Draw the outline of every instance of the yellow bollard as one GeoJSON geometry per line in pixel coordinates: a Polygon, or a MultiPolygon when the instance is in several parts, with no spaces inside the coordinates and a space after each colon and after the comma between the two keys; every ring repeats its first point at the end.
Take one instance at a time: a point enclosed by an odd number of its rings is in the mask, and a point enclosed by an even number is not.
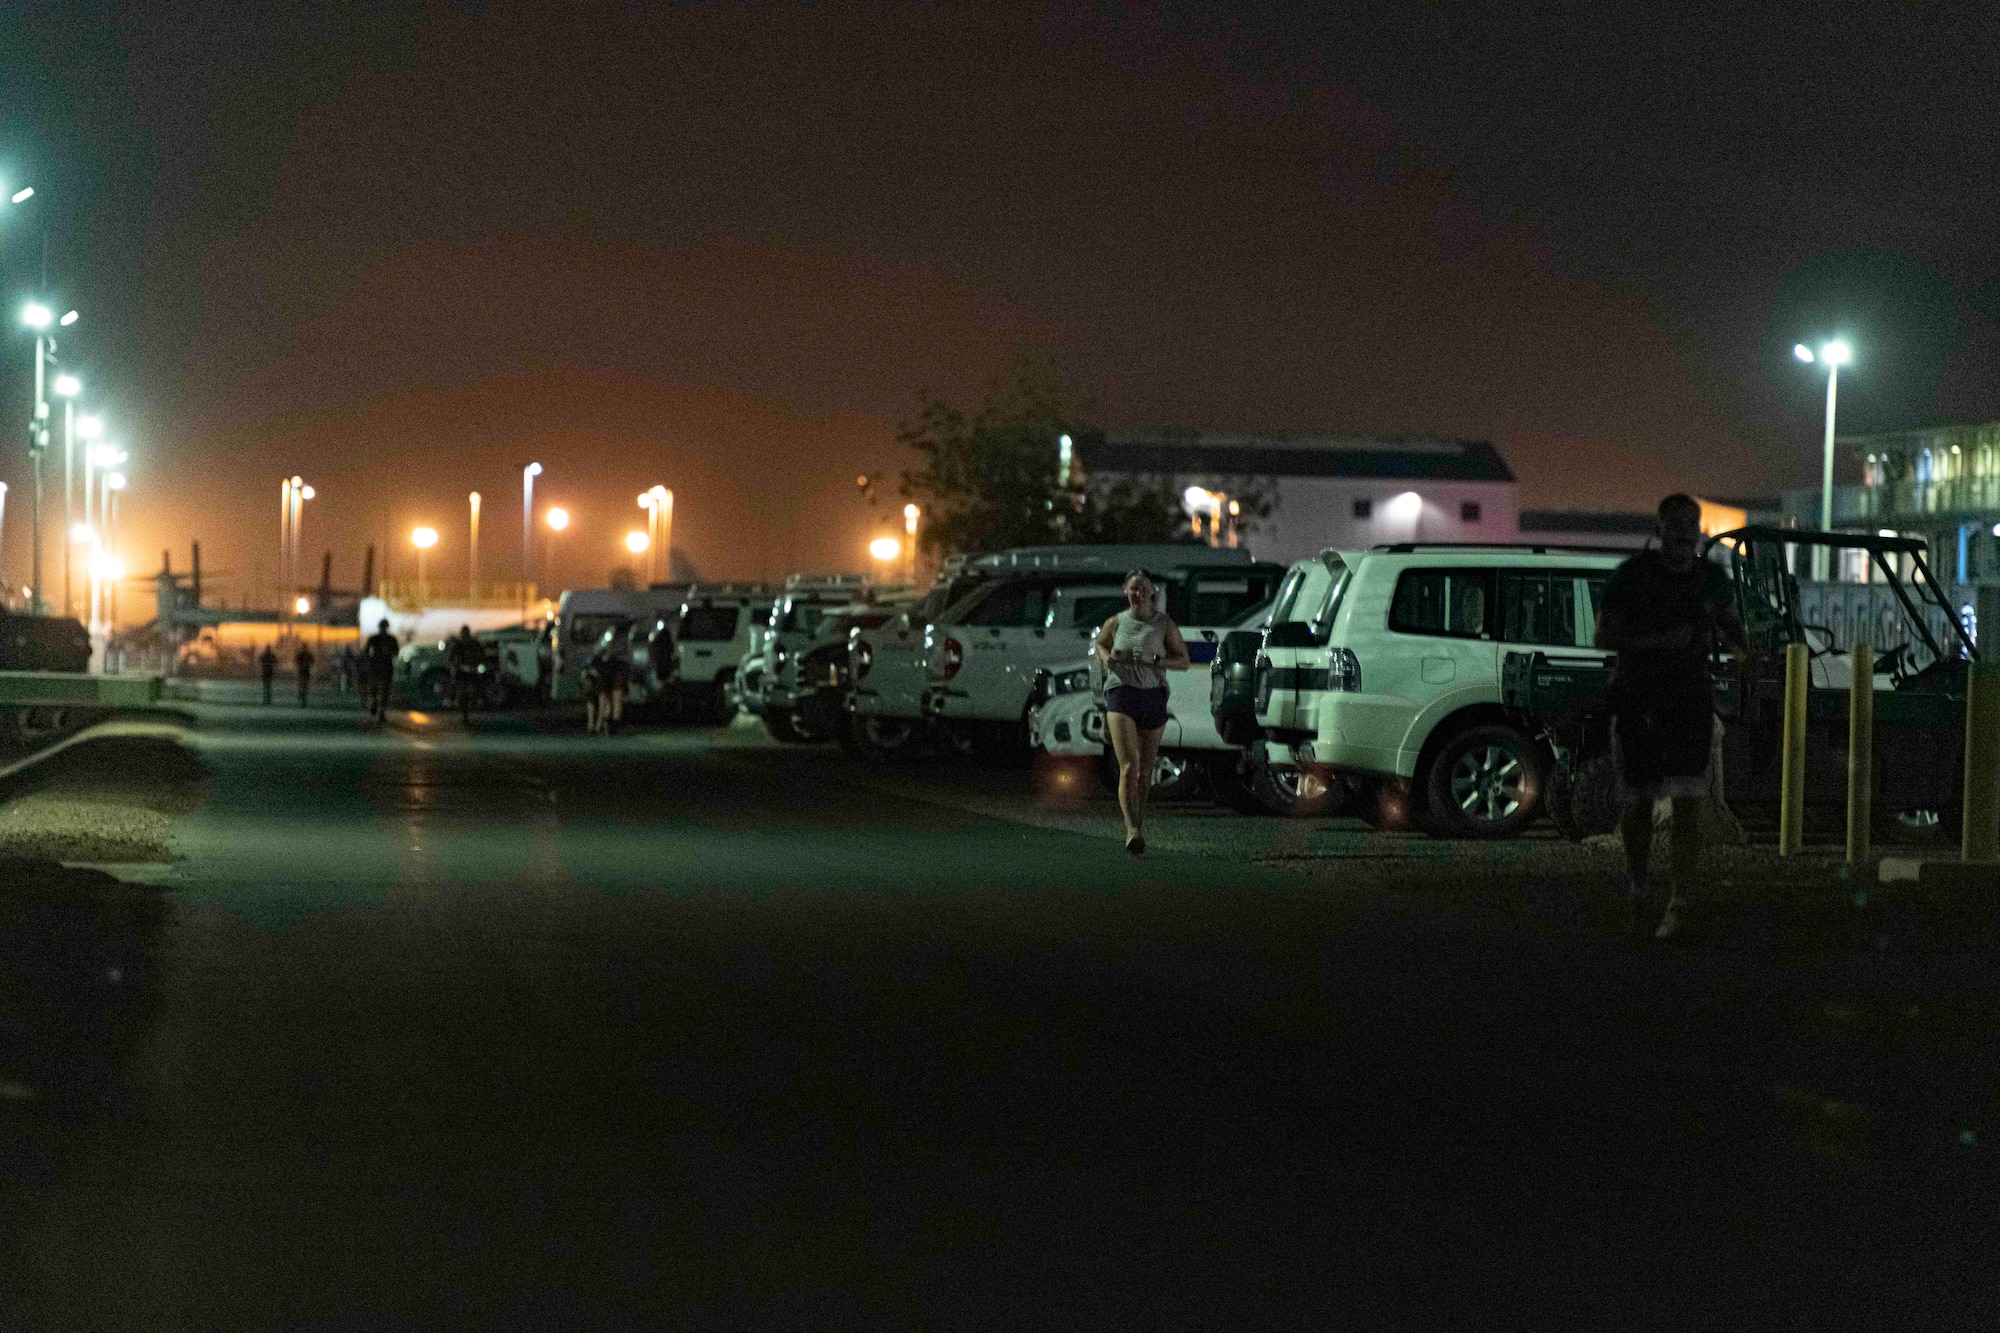
{"type": "Polygon", "coordinates": [[[1866,644],[1857,642],[1852,651],[1852,679],[1850,689],[1846,861],[1858,867],[1867,861],[1872,851],[1873,659],[1872,649],[1866,644]]]}
{"type": "Polygon", "coordinates": [[[1809,650],[1804,643],[1793,643],[1786,646],[1782,722],[1782,752],[1780,806],[1780,854],[1788,856],[1800,852],[1803,839],[1805,759],[1809,650]]]}
{"type": "Polygon", "coordinates": [[[1992,864],[2000,861],[2000,635],[1987,627],[2000,625],[2000,589],[1979,588],[1977,609],[1982,647],[1976,660],[1968,667],[1962,798],[1962,860],[1967,863],[1992,864]]]}

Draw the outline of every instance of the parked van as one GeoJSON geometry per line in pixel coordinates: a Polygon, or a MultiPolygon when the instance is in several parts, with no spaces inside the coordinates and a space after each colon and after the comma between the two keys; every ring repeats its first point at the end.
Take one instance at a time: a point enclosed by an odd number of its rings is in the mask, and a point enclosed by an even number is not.
{"type": "MultiPolygon", "coordinates": [[[[1535,546],[1398,545],[1379,547],[1345,561],[1348,573],[1335,590],[1324,643],[1310,621],[1292,630],[1275,624],[1266,639],[1272,649],[1295,645],[1298,694],[1323,685],[1309,736],[1300,725],[1270,727],[1267,753],[1272,761],[1361,779],[1370,800],[1361,807],[1365,818],[1417,821],[1439,836],[1510,837],[1535,819],[1548,778],[1548,753],[1510,720],[1502,706],[1501,663],[1507,651],[1540,648],[1592,655],[1596,619],[1611,573],[1631,552],[1535,546]]],[[[1275,698],[1283,687],[1269,649],[1259,696],[1275,698]]],[[[1279,720],[1306,717],[1274,705],[1260,714],[1279,720]]]]}
{"type": "Polygon", "coordinates": [[[561,593],[551,638],[554,669],[551,697],[558,701],[578,699],[580,671],[609,628],[629,631],[634,655],[634,687],[643,688],[672,670],[669,662],[665,673],[657,672],[649,651],[663,629],[671,642],[671,625],[686,594],[687,584],[674,584],[645,589],[573,589],[561,593]]]}
{"type": "Polygon", "coordinates": [[[930,676],[929,713],[939,724],[978,745],[1003,750],[1028,746],[1027,712],[1038,671],[1086,655],[1091,640],[1107,619],[1126,607],[1122,584],[1130,569],[1145,569],[1155,582],[1165,609],[1181,626],[1195,664],[1205,667],[1214,657],[1220,634],[1273,595],[1283,570],[1278,565],[1253,561],[1247,550],[1188,545],[1026,548],[973,563],[1001,574],[976,596],[966,599],[931,626],[927,653],[930,676]]]}

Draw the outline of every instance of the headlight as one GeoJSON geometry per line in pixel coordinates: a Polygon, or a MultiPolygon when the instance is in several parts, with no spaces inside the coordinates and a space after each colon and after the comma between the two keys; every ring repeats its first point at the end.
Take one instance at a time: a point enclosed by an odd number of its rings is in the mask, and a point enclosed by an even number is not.
{"type": "Polygon", "coordinates": [[[1088,667],[1053,675],[1051,680],[1050,691],[1052,695],[1060,695],[1086,691],[1091,688],[1090,673],[1088,667]]]}

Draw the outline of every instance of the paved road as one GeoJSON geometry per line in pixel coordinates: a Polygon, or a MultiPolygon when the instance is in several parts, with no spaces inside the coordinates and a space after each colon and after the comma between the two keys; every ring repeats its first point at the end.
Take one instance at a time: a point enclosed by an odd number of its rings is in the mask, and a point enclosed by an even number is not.
{"type": "Polygon", "coordinates": [[[204,707],[188,742],[211,784],[201,808],[178,818],[162,913],[132,911],[112,1010],[68,1035],[104,1049],[0,1107],[9,1147],[0,1195],[1,1310],[21,1328],[543,1328],[1669,1326],[1949,1325],[1991,1314],[1999,1175],[1987,1140],[1994,1051],[1980,983],[1940,983],[1965,960],[1625,947],[1613,935],[1588,859],[1559,876],[1522,851],[1419,849],[1332,863],[1303,853],[1356,833],[1259,823],[1249,855],[1196,843],[1192,811],[1143,863],[1124,856],[1097,816],[1006,804],[1005,782],[855,771],[836,756],[674,731],[590,741],[509,723],[406,718],[378,733],[344,711],[204,707]],[[1961,998],[1950,1040],[1883,1033],[1916,1015],[1881,977],[1901,968],[1961,998]]]}

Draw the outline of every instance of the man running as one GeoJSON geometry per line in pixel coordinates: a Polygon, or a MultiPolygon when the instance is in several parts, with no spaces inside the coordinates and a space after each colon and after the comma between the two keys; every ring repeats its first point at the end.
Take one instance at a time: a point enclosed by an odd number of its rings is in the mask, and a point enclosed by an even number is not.
{"type": "Polygon", "coordinates": [[[273,703],[273,688],[277,665],[277,658],[273,645],[267,644],[257,658],[262,686],[263,703],[268,706],[273,703]]]}
{"type": "Polygon", "coordinates": [[[311,674],[316,659],[308,647],[301,641],[294,658],[300,708],[307,708],[311,674]]]}
{"type": "Polygon", "coordinates": [[[1713,743],[1714,701],[1709,655],[1715,646],[1742,654],[1748,642],[1733,603],[1729,579],[1720,566],[1700,558],[1700,505],[1686,494],[1674,494],[1658,505],[1658,545],[1627,560],[1612,576],[1597,623],[1596,643],[1619,654],[1610,687],[1613,751],[1626,811],[1619,824],[1628,866],[1628,901],[1636,931],[1651,889],[1650,868],[1655,800],[1672,800],[1671,892],[1652,937],[1665,941],[1680,931],[1680,915],[1698,879],[1703,851],[1703,821],[1713,743]]]}
{"type": "Polygon", "coordinates": [[[386,618],[379,621],[378,630],[365,642],[362,657],[365,676],[368,713],[376,721],[385,721],[400,643],[389,631],[389,622],[386,618]]]}
{"type": "Polygon", "coordinates": [[[460,632],[449,641],[446,651],[447,663],[451,673],[463,723],[469,725],[473,704],[479,688],[479,669],[483,662],[484,655],[482,646],[474,637],[468,625],[462,625],[460,632]]]}

